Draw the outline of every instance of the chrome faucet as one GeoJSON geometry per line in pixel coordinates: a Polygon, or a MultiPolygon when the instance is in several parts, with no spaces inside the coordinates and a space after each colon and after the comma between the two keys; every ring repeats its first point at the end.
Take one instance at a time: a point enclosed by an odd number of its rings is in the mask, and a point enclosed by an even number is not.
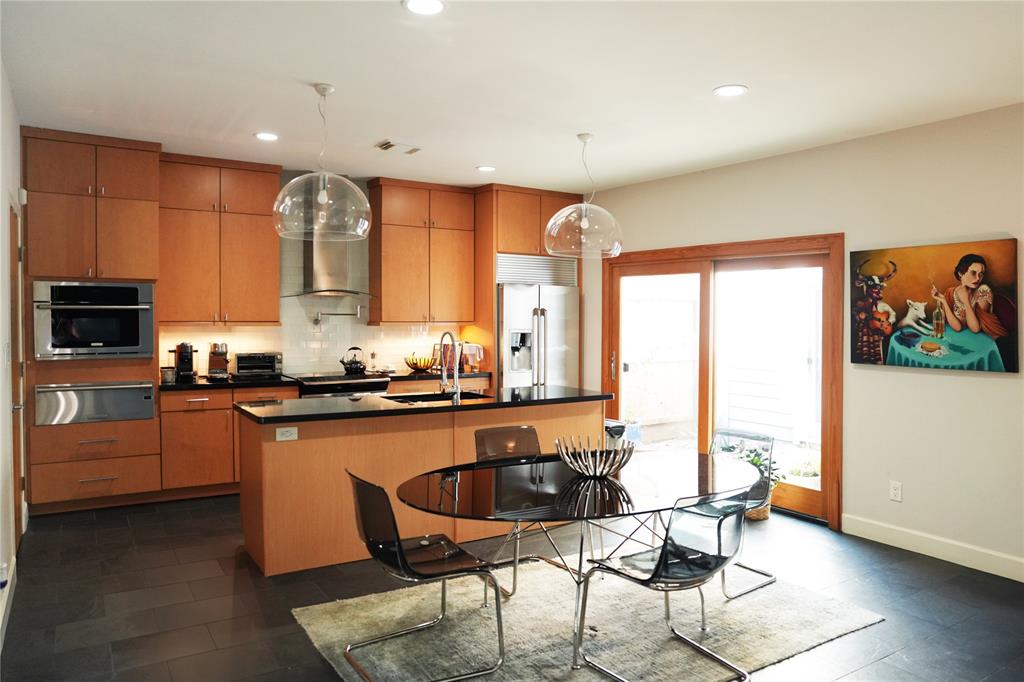
{"type": "Polygon", "coordinates": [[[442,335],[439,345],[441,370],[440,391],[445,394],[453,394],[457,397],[460,395],[459,368],[461,364],[462,347],[462,341],[456,341],[451,331],[445,331],[442,335]],[[447,376],[444,346],[445,337],[449,337],[453,348],[452,354],[453,360],[453,380],[452,385],[448,383],[447,376]]]}

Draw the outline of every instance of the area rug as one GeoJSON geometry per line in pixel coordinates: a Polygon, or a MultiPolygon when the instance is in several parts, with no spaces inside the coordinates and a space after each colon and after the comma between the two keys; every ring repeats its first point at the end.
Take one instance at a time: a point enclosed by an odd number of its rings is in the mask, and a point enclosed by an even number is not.
{"type": "MultiPolygon", "coordinates": [[[[878,614],[781,581],[732,601],[724,600],[717,581],[705,587],[709,632],[701,638],[699,597],[695,589],[676,593],[671,596],[673,625],[747,671],[754,671],[883,620],[878,614]]],[[[663,595],[609,575],[591,582],[584,647],[588,656],[631,680],[729,680],[730,673],[672,637],[665,624],[663,595]]],[[[481,608],[484,587],[478,578],[449,581],[447,618],[432,628],[359,649],[354,654],[374,680],[429,680],[487,667],[497,658],[497,643],[493,596],[489,607],[481,608]]],[[[506,650],[505,663],[489,680],[592,680],[605,679],[594,670],[571,671],[574,584],[567,573],[540,561],[520,566],[517,594],[502,604],[506,650]]],[[[439,613],[441,588],[439,582],[295,609],[293,614],[321,653],[345,681],[360,679],[343,656],[346,644],[431,620],[439,613]]],[[[511,585],[510,568],[497,572],[500,583],[511,585]]],[[[742,569],[733,569],[736,580],[742,580],[742,569]]]]}

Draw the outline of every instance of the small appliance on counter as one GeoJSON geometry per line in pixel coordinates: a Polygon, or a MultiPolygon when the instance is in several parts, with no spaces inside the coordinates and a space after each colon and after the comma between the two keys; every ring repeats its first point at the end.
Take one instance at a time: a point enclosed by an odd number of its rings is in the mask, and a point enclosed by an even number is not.
{"type": "Polygon", "coordinates": [[[207,380],[213,382],[225,382],[229,380],[228,365],[228,347],[227,343],[221,343],[211,342],[210,346],[207,375],[207,380]]]}
{"type": "Polygon", "coordinates": [[[365,374],[366,366],[363,360],[363,350],[359,347],[349,347],[346,352],[347,356],[343,358],[340,362],[344,366],[346,375],[361,375],[365,374]],[[358,356],[355,352],[358,351],[358,356]]]}
{"type": "Polygon", "coordinates": [[[196,379],[196,374],[194,362],[194,352],[191,344],[182,342],[176,345],[174,352],[174,365],[176,378],[175,381],[180,384],[188,384],[195,383],[196,379]]]}
{"type": "Polygon", "coordinates": [[[389,376],[383,373],[369,374],[349,374],[305,373],[287,375],[299,382],[299,393],[301,398],[314,398],[341,397],[356,398],[366,395],[385,395],[391,380],[389,376]]]}
{"type": "Polygon", "coordinates": [[[235,353],[235,371],[230,375],[232,380],[236,381],[277,379],[281,378],[283,355],[279,352],[254,352],[250,353],[235,353]]]}

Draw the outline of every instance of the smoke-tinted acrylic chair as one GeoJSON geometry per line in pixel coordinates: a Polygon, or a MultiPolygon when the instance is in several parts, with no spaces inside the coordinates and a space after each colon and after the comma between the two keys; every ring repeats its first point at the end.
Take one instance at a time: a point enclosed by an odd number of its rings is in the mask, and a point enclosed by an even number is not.
{"type": "Polygon", "coordinates": [[[702,634],[708,632],[704,598],[701,588],[734,561],[742,541],[744,514],[747,508],[747,491],[707,496],[701,499],[686,498],[676,501],[667,525],[662,546],[617,558],[592,560],[593,566],[585,576],[573,665],[580,661],[617,681],[625,678],[587,656],[583,650],[583,634],[586,630],[586,615],[591,579],[599,572],[622,578],[652,590],[664,592],[666,623],[674,636],[700,653],[732,671],[743,681],[749,678],[748,673],[692,638],[681,633],[671,622],[670,593],[696,588],[700,597],[702,634]],[[695,504],[712,505],[721,512],[715,515],[690,513],[689,508],[695,504]]]}
{"type": "Polygon", "coordinates": [[[350,477],[354,496],[357,529],[370,554],[390,575],[407,582],[441,582],[441,607],[439,615],[431,621],[349,645],[345,649],[345,659],[364,680],[372,679],[352,653],[357,649],[425,629],[440,623],[446,616],[447,579],[476,575],[490,583],[495,593],[497,627],[498,657],[494,664],[486,668],[445,678],[445,682],[476,677],[492,673],[502,665],[505,655],[499,584],[492,571],[494,566],[465,550],[443,534],[404,539],[400,537],[390,500],[385,490],[348,472],[350,477]]]}
{"type": "MultiPolygon", "coordinates": [[[[711,449],[712,455],[733,457],[745,461],[752,461],[758,467],[761,473],[759,481],[751,488],[747,502],[747,511],[763,508],[771,503],[770,495],[773,466],[773,450],[774,440],[771,436],[738,430],[717,429],[714,434],[711,449]]],[[[736,598],[776,582],[776,577],[771,572],[750,566],[737,560],[734,565],[766,578],[737,592],[728,592],[725,570],[721,575],[721,584],[723,595],[728,599],[736,598]]],[[[691,511],[716,515],[721,512],[712,504],[695,506],[691,511]]]]}

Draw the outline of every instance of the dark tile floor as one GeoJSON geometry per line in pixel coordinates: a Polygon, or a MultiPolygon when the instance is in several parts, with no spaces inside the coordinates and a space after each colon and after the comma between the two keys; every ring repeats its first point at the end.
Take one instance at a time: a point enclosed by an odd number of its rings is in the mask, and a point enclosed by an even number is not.
{"type": "MultiPolygon", "coordinates": [[[[370,561],[264,578],[240,549],[238,500],[230,496],[33,518],[18,557],[18,582],[2,659],[3,680],[161,680],[188,681],[252,679],[277,680],[337,679],[291,617],[290,608],[400,587],[370,561]]],[[[1019,680],[1024,679],[1024,585],[902,550],[838,534],[809,522],[774,514],[768,523],[749,524],[745,561],[775,571],[782,579],[824,592],[883,614],[887,621],[826,644],[754,674],[755,680],[1019,680]]],[[[543,541],[527,541],[523,551],[546,553],[543,541]]]]}

